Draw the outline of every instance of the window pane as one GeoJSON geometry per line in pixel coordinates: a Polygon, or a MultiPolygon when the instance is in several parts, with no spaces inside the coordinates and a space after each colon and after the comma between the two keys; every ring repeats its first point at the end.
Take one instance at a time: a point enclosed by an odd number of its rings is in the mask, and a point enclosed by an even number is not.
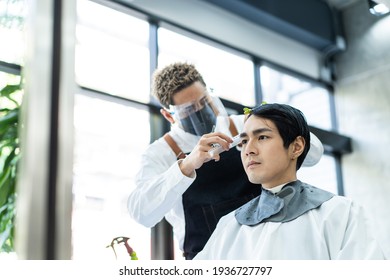
{"type": "Polygon", "coordinates": [[[159,51],[158,64],[160,69],[168,64],[179,61],[194,63],[201,73],[208,87],[211,88],[216,95],[234,102],[250,106],[255,105],[254,77],[253,70],[253,64],[251,60],[242,57],[212,46],[160,27],[158,31],[159,45],[159,51]]]}
{"type": "MultiPolygon", "coordinates": [[[[5,86],[10,85],[19,85],[21,77],[16,75],[14,75],[0,71],[0,90],[4,88],[5,86]]],[[[15,108],[16,104],[12,101],[6,98],[0,98],[0,109],[6,108],[11,109],[15,108]]],[[[13,99],[20,104],[21,104],[23,95],[23,90],[15,92],[12,95],[12,99],[13,99]]],[[[1,117],[1,113],[0,111],[0,115],[1,117]]]]}
{"type": "Polygon", "coordinates": [[[302,181],[317,187],[331,192],[337,194],[338,192],[337,188],[336,165],[335,159],[332,157],[327,155],[323,155],[321,159],[315,166],[309,167],[302,167],[298,170],[297,175],[298,179],[302,181]]]}
{"type": "Polygon", "coordinates": [[[15,85],[20,84],[20,76],[14,75],[5,72],[1,72],[0,70],[0,89],[6,86],[7,85],[15,85]]]}
{"type": "Polygon", "coordinates": [[[323,88],[315,86],[309,82],[303,81],[297,78],[275,70],[266,66],[261,66],[260,70],[263,100],[269,103],[282,103],[289,104],[301,110],[305,115],[309,124],[316,127],[329,130],[332,129],[330,111],[330,107],[329,92],[323,88]]]}
{"type": "Polygon", "coordinates": [[[150,91],[149,80],[150,73],[149,68],[149,53],[148,44],[149,24],[144,21],[123,13],[90,1],[83,0],[79,0],[77,5],[78,17],[78,23],[76,29],[76,79],[78,84],[82,86],[119,96],[143,102],[149,102],[150,91]]]}
{"type": "MultiPolygon", "coordinates": [[[[137,253],[141,260],[150,260],[150,229],[144,227],[132,220],[127,212],[127,200],[130,193],[135,187],[134,179],[135,173],[139,168],[141,153],[147,146],[150,140],[149,121],[149,115],[146,111],[84,95],[77,94],[75,100],[75,140],[74,163],[74,181],[73,190],[74,198],[72,227],[73,247],[73,259],[94,260],[115,260],[115,256],[112,250],[106,247],[116,237],[121,236],[130,237],[129,243],[137,253]]],[[[117,249],[118,259],[127,259],[123,244],[117,249]]]]}
{"type": "Polygon", "coordinates": [[[24,42],[24,33],[23,35],[24,22],[26,15],[26,0],[15,0],[13,1],[0,1],[0,36],[1,40],[0,47],[0,60],[10,63],[17,64],[21,65],[23,61],[25,43],[24,42]]]}

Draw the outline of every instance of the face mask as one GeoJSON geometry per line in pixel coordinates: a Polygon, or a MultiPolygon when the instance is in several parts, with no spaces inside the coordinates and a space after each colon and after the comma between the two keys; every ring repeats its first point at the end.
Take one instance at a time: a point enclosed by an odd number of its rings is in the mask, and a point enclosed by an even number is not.
{"type": "Polygon", "coordinates": [[[194,135],[202,136],[204,134],[210,133],[215,129],[217,117],[223,116],[227,116],[226,111],[221,102],[219,98],[206,95],[201,98],[197,100],[183,104],[174,106],[169,106],[176,121],[183,130],[194,135]]]}
{"type": "Polygon", "coordinates": [[[205,104],[203,108],[195,112],[180,120],[183,130],[189,133],[200,136],[212,132],[213,128],[215,128],[216,122],[216,116],[209,104],[205,104]]]}

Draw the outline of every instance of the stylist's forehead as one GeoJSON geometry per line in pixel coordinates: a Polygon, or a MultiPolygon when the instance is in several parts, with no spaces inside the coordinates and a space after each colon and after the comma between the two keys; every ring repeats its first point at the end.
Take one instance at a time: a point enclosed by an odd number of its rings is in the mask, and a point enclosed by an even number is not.
{"type": "Polygon", "coordinates": [[[207,94],[206,88],[205,87],[201,82],[197,81],[191,85],[179,91],[173,95],[173,100],[174,104],[172,105],[179,105],[198,100],[207,94]]]}

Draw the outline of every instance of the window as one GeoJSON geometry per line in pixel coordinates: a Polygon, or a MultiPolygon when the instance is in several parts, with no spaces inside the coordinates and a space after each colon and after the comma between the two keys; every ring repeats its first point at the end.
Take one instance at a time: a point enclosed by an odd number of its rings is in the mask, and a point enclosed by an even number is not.
{"type": "Polygon", "coordinates": [[[144,102],[149,102],[149,77],[150,73],[149,68],[148,30],[149,26],[147,22],[118,11],[87,0],[80,0],[77,2],[78,22],[76,29],[76,80],[79,85],[104,92],[123,97],[144,102]]]}
{"type": "Polygon", "coordinates": [[[336,170],[336,161],[334,157],[327,155],[323,155],[321,159],[315,166],[309,167],[302,167],[298,170],[297,175],[298,179],[312,185],[317,187],[331,192],[337,194],[338,192],[336,170]]]}
{"type": "Polygon", "coordinates": [[[19,65],[23,64],[24,50],[25,43],[24,42],[24,35],[23,31],[24,25],[24,19],[26,15],[26,0],[15,0],[13,1],[0,1],[0,36],[1,40],[0,47],[0,60],[8,63],[19,64],[19,65]]]}
{"type": "Polygon", "coordinates": [[[301,110],[305,115],[309,124],[316,127],[328,130],[332,129],[329,93],[326,89],[316,86],[312,83],[307,82],[300,79],[273,69],[267,66],[260,66],[260,74],[263,97],[263,100],[270,103],[276,102],[289,104],[301,110]]]}
{"type": "MultiPolygon", "coordinates": [[[[113,238],[121,236],[130,237],[129,243],[137,253],[140,259],[145,260],[150,259],[150,229],[143,227],[131,219],[127,210],[127,199],[134,186],[134,179],[135,173],[139,167],[141,153],[149,143],[150,134],[149,129],[149,115],[147,111],[105,100],[92,95],[77,94],[75,100],[75,131],[73,201],[72,235],[73,239],[73,259],[102,260],[100,259],[115,260],[115,256],[111,249],[105,247],[111,243],[113,238]]],[[[124,255],[119,255],[119,259],[124,255]]]]}
{"type": "MultiPolygon", "coordinates": [[[[22,0],[15,0],[13,1],[0,1],[0,36],[1,40],[0,47],[0,90],[9,85],[19,85],[21,82],[20,67],[23,63],[24,53],[24,35],[23,33],[26,9],[26,1],[22,0]]],[[[0,206],[2,214],[1,217],[2,219],[0,231],[1,240],[0,253],[0,260],[13,260],[18,258],[15,252],[7,253],[4,252],[3,242],[7,240],[9,236],[15,235],[8,230],[7,220],[12,217],[9,212],[10,208],[14,209],[16,202],[7,201],[2,201],[0,206]],[[7,217],[4,221],[4,213],[7,217]],[[9,207],[8,209],[4,207],[9,207]]],[[[1,200],[8,199],[8,192],[6,187],[4,192],[3,184],[7,179],[3,176],[7,166],[9,158],[7,157],[11,154],[12,149],[3,144],[9,143],[10,134],[0,136],[0,176],[1,180],[6,179],[6,180],[0,183],[1,200]]],[[[7,114],[7,109],[13,109],[17,107],[22,103],[23,95],[23,89],[13,93],[11,97],[16,103],[4,97],[0,97],[0,118],[7,114]]],[[[16,141],[12,132],[12,142],[16,141]]],[[[4,130],[0,129],[0,134],[4,133],[4,130]]],[[[10,194],[15,192],[13,189],[10,194]]]]}
{"type": "MultiPolygon", "coordinates": [[[[141,153],[150,142],[149,115],[147,108],[135,108],[133,103],[123,99],[130,99],[147,103],[149,99],[150,80],[148,39],[149,26],[147,22],[117,10],[87,0],[78,0],[77,5],[78,15],[75,70],[77,83],[81,86],[97,91],[83,91],[75,96],[75,114],[74,119],[75,133],[74,165],[72,234],[73,242],[73,259],[115,260],[114,252],[106,247],[116,237],[122,236],[130,238],[129,242],[141,260],[150,260],[150,229],[142,226],[131,219],[127,210],[127,200],[130,193],[135,187],[134,176],[139,167],[141,153]]],[[[116,249],[118,254],[118,259],[128,259],[123,246],[118,245],[116,249]]]]}
{"type": "Polygon", "coordinates": [[[20,76],[18,76],[10,74],[3,72],[0,71],[0,88],[2,88],[6,86],[7,85],[12,84],[16,84],[14,85],[20,84],[20,76]]]}
{"type": "Polygon", "coordinates": [[[251,60],[224,50],[180,34],[164,28],[159,28],[158,34],[159,42],[158,41],[159,49],[158,64],[160,68],[171,63],[179,61],[186,61],[195,64],[205,80],[207,86],[213,90],[213,93],[220,97],[239,103],[251,106],[255,105],[253,64],[251,60]]]}

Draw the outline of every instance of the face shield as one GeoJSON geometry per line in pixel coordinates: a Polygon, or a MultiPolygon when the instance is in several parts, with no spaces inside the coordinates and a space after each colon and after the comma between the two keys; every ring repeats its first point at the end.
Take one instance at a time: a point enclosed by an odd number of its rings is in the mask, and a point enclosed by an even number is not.
{"type": "Polygon", "coordinates": [[[175,106],[171,105],[170,110],[175,120],[183,130],[194,135],[202,136],[202,135],[215,131],[220,119],[227,120],[227,113],[222,103],[218,97],[212,96],[206,94],[206,95],[195,101],[190,102],[175,106]]]}

